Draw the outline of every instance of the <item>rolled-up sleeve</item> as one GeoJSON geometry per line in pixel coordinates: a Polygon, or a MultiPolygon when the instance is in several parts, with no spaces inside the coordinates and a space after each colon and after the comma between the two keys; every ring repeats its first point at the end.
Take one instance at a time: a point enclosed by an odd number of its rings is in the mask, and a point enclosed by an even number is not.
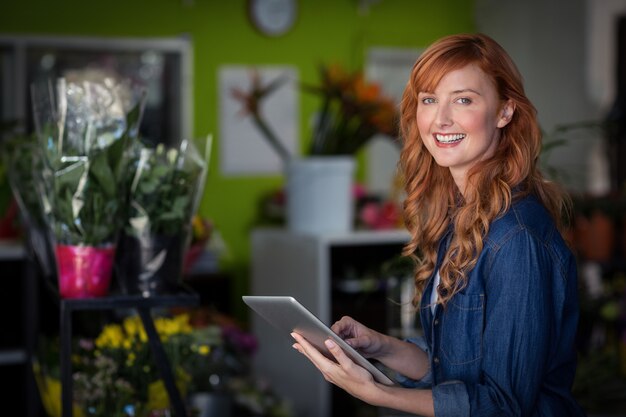
{"type": "MultiPolygon", "coordinates": [[[[400,373],[396,373],[396,379],[398,383],[407,388],[431,388],[433,379],[432,374],[430,366],[427,374],[419,380],[412,379],[405,376],[400,373]]],[[[430,358],[429,349],[426,340],[422,337],[416,337],[404,340],[414,344],[428,354],[429,359],[430,358]]]]}
{"type": "MultiPolygon", "coordinates": [[[[443,417],[456,417],[469,416],[470,409],[468,393],[465,384],[461,381],[448,381],[435,386],[432,385],[433,377],[430,367],[427,374],[419,380],[410,379],[401,374],[397,374],[396,379],[403,386],[408,388],[427,389],[432,389],[433,396],[433,400],[435,407],[435,415],[443,417]]],[[[422,337],[406,339],[406,341],[414,344],[423,350],[428,354],[429,350],[426,340],[422,337]]]]}
{"type": "Polygon", "coordinates": [[[470,417],[470,404],[468,392],[465,383],[461,381],[448,381],[432,387],[432,391],[435,414],[438,417],[470,417]]]}

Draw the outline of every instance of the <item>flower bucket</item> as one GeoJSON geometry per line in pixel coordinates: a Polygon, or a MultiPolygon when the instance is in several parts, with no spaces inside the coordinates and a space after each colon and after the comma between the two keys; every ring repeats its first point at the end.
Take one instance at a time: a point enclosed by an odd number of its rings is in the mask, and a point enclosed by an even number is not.
{"type": "Polygon", "coordinates": [[[120,287],[125,294],[140,294],[144,297],[173,292],[180,288],[182,277],[184,254],[186,247],[184,233],[173,236],[149,236],[143,239],[123,234],[120,240],[117,261],[117,270],[120,287]]]}
{"type": "Polygon", "coordinates": [[[111,279],[113,262],[115,253],[115,245],[108,245],[99,247],[76,245],[70,245],[56,244],[55,249],[58,271],[59,291],[61,298],[90,298],[107,296],[111,279]]]}
{"type": "Polygon", "coordinates": [[[352,230],[354,214],[352,188],[355,165],[354,158],[347,156],[330,156],[328,157],[311,157],[290,161],[287,167],[287,224],[290,231],[312,234],[337,233],[344,233],[352,230]]]}

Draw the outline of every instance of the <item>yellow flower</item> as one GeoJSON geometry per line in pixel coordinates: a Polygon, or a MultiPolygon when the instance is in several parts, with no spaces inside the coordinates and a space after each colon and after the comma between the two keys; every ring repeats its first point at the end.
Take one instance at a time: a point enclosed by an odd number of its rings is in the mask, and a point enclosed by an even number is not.
{"type": "Polygon", "coordinates": [[[96,347],[102,349],[111,348],[113,349],[120,348],[123,340],[124,336],[122,329],[119,325],[115,324],[110,324],[105,326],[103,330],[97,338],[95,342],[96,347]]]}
{"type": "Polygon", "coordinates": [[[126,350],[130,350],[132,347],[132,341],[129,339],[127,338],[123,340],[122,344],[124,349],[126,350]]]}
{"type": "Polygon", "coordinates": [[[160,317],[155,320],[155,327],[162,340],[167,341],[171,336],[179,334],[190,334],[193,329],[189,322],[189,314],[180,314],[172,318],[160,317]]]}
{"type": "Polygon", "coordinates": [[[201,345],[200,347],[199,345],[198,352],[199,354],[205,356],[209,354],[211,350],[210,346],[205,345],[201,345]]]}
{"type": "Polygon", "coordinates": [[[127,336],[130,340],[134,340],[138,339],[142,342],[147,342],[147,335],[144,328],[139,316],[129,316],[123,321],[123,325],[124,331],[127,336]]]}
{"type": "MultiPolygon", "coordinates": [[[[150,383],[148,387],[148,402],[146,405],[146,409],[151,410],[160,410],[169,408],[170,404],[169,398],[162,379],[150,383]]],[[[176,380],[175,384],[176,384],[183,397],[186,395],[188,383],[190,382],[191,377],[185,372],[180,369],[175,369],[176,380]]]]}
{"type": "Polygon", "coordinates": [[[207,241],[211,234],[211,224],[208,220],[197,214],[192,217],[192,243],[202,242],[207,241]]]}
{"type": "Polygon", "coordinates": [[[133,366],[136,358],[136,355],[132,352],[128,354],[126,361],[126,366],[129,367],[133,366]]]}
{"type": "Polygon", "coordinates": [[[143,328],[142,324],[138,316],[128,316],[123,322],[124,330],[129,337],[133,337],[137,335],[143,328]]]}

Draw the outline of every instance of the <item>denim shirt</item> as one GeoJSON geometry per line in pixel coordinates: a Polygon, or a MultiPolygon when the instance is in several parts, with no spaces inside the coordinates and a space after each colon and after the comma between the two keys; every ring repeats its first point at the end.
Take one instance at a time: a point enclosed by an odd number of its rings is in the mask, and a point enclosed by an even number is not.
{"type": "MultiPolygon", "coordinates": [[[[421,382],[401,377],[399,382],[408,387],[428,387],[432,389],[436,417],[461,416],[536,416],[573,417],[586,415],[572,397],[571,389],[576,367],[575,337],[578,319],[577,276],[575,258],[565,244],[548,213],[536,198],[529,196],[514,202],[507,212],[492,223],[476,265],[469,274],[467,286],[451,298],[444,309],[438,304],[433,315],[429,303],[433,282],[432,277],[423,294],[420,313],[424,335],[422,340],[410,340],[429,352],[430,372],[421,382]]],[[[450,238],[449,234],[440,241],[436,271],[440,268],[450,238]]]]}

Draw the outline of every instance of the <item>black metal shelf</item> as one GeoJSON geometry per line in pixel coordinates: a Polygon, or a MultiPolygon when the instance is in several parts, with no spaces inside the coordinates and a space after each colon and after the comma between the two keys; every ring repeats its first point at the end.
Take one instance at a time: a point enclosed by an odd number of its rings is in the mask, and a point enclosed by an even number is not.
{"type": "Polygon", "coordinates": [[[18,348],[14,349],[0,349],[0,366],[6,365],[10,365],[25,364],[28,362],[28,353],[26,349],[21,349],[18,348]]]}
{"type": "Polygon", "coordinates": [[[0,367],[12,370],[13,375],[18,377],[17,383],[11,380],[11,389],[7,394],[19,398],[12,406],[19,407],[15,409],[9,408],[8,413],[14,412],[27,417],[36,417],[38,410],[38,394],[30,362],[35,350],[38,322],[37,318],[39,305],[37,294],[37,274],[36,269],[22,243],[17,241],[6,242],[2,241],[0,245],[0,260],[3,270],[3,277],[7,279],[3,284],[3,307],[12,312],[18,311],[19,317],[15,324],[16,329],[5,329],[7,333],[0,345],[0,367]]]}

